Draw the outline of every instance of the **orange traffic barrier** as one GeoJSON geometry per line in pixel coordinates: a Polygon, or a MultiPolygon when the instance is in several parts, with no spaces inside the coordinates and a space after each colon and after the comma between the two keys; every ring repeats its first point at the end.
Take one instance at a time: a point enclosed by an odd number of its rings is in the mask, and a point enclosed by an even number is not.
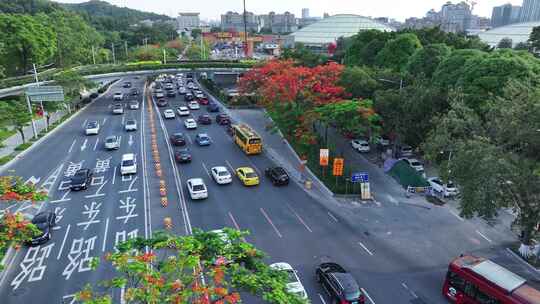
{"type": "Polygon", "coordinates": [[[163,221],[164,225],[166,229],[172,229],[173,224],[172,223],[172,219],[169,217],[165,217],[163,221]]]}
{"type": "Polygon", "coordinates": [[[159,155],[158,157],[154,157],[154,163],[160,163],[159,155]]]}
{"type": "Polygon", "coordinates": [[[160,188],[159,193],[160,191],[160,196],[163,197],[165,197],[167,195],[166,190],[165,188],[160,188]]]}
{"type": "Polygon", "coordinates": [[[160,188],[164,188],[165,186],[165,181],[164,180],[160,180],[159,182],[160,186],[160,188]]]}
{"type": "Polygon", "coordinates": [[[162,175],[162,171],[160,170],[156,170],[156,175],[159,177],[163,176],[162,175]]]}
{"type": "Polygon", "coordinates": [[[161,166],[160,163],[156,163],[155,165],[155,169],[157,170],[161,170],[161,166]]]}
{"type": "Polygon", "coordinates": [[[160,201],[162,206],[163,207],[167,207],[168,205],[168,201],[167,197],[162,197],[160,201]]]}

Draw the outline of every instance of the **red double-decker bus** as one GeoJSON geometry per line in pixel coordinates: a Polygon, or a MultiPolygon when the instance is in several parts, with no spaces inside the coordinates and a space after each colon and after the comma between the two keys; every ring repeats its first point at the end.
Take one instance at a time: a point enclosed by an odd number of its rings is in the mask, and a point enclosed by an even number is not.
{"type": "Polygon", "coordinates": [[[525,279],[511,272],[505,268],[489,260],[469,255],[462,255],[451,262],[449,266],[443,289],[443,295],[453,303],[462,304],[540,304],[540,291],[529,285],[525,279]]]}

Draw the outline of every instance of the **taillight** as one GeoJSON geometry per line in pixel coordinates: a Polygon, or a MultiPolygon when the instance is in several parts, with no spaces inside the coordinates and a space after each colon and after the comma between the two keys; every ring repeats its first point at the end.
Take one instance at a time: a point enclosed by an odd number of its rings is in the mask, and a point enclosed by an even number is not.
{"type": "Polygon", "coordinates": [[[340,303],[341,304],[348,304],[350,303],[346,300],[344,300],[342,299],[340,303]]]}
{"type": "Polygon", "coordinates": [[[362,294],[361,294],[358,300],[360,304],[364,304],[365,302],[365,296],[362,294]]]}

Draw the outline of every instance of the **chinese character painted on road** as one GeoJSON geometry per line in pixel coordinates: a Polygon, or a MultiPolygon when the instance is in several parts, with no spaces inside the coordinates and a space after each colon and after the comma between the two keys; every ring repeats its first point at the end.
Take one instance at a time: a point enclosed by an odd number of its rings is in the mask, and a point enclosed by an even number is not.
{"type": "Polygon", "coordinates": [[[85,272],[91,270],[91,263],[94,258],[90,256],[90,252],[95,249],[94,248],[97,235],[86,240],[83,238],[73,240],[70,251],[68,255],[69,263],[64,270],[62,274],[68,281],[76,269],[78,273],[85,272]]]}
{"type": "Polygon", "coordinates": [[[123,211],[127,214],[126,215],[118,216],[115,218],[118,220],[123,220],[126,225],[130,218],[134,218],[138,216],[138,214],[134,213],[136,206],[135,201],[136,199],[128,196],[125,200],[120,199],[120,204],[119,208],[125,210],[123,211]]]}
{"type": "Polygon", "coordinates": [[[101,203],[92,202],[90,206],[90,207],[86,204],[84,205],[84,209],[85,209],[82,213],[87,216],[88,220],[88,221],[77,223],[77,226],[84,226],[82,229],[87,230],[90,225],[93,224],[100,223],[100,220],[96,220],[97,215],[101,212],[100,211],[101,203]]]}
{"type": "MultiPolygon", "coordinates": [[[[117,193],[124,193],[135,192],[139,190],[137,188],[133,188],[134,185],[137,180],[137,176],[135,176],[131,181],[128,188],[124,190],[121,190],[117,193]]],[[[123,180],[122,180],[123,182],[125,181],[123,180]]]]}
{"type": "Polygon", "coordinates": [[[82,165],[84,161],[83,161],[76,163],[70,162],[64,174],[65,177],[70,177],[74,176],[76,172],[82,168],[82,165]]]}
{"type": "Polygon", "coordinates": [[[28,282],[41,281],[47,266],[43,265],[45,260],[50,256],[51,250],[55,243],[52,243],[48,245],[43,247],[40,246],[36,247],[30,247],[20,265],[21,266],[21,270],[11,283],[14,289],[16,289],[27,279],[28,282]]]}
{"type": "Polygon", "coordinates": [[[95,168],[94,169],[94,173],[103,173],[107,172],[110,167],[110,162],[111,158],[110,157],[108,158],[103,160],[99,159],[97,159],[95,168]]]}
{"type": "Polygon", "coordinates": [[[59,185],[58,188],[59,191],[62,191],[69,190],[71,185],[71,180],[62,180],[59,185]]]}
{"type": "Polygon", "coordinates": [[[101,191],[104,187],[107,184],[108,180],[104,180],[104,177],[102,176],[98,177],[93,177],[91,182],[91,186],[95,186],[99,185],[98,189],[97,190],[94,194],[86,195],[85,198],[94,198],[106,196],[104,195],[106,194],[101,192],[101,191]]]}
{"type": "Polygon", "coordinates": [[[136,238],[138,234],[138,229],[136,229],[129,232],[124,231],[116,232],[115,239],[115,243],[114,248],[115,246],[115,251],[117,251],[116,246],[117,248],[118,244],[130,239],[136,238]]]}
{"type": "Polygon", "coordinates": [[[53,228],[53,230],[57,230],[63,228],[57,224],[63,219],[66,208],[58,207],[56,207],[54,211],[55,215],[56,213],[55,225],[53,228]]]}

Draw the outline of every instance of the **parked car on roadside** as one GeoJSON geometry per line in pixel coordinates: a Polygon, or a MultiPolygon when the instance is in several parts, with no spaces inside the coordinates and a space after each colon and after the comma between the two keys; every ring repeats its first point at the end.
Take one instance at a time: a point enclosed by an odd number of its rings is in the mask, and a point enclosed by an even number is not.
{"type": "Polygon", "coordinates": [[[424,167],[422,163],[419,160],[411,158],[412,159],[406,158],[402,158],[399,160],[402,160],[406,162],[407,164],[418,172],[424,172],[424,167]]]}
{"type": "Polygon", "coordinates": [[[368,141],[359,139],[355,139],[351,141],[351,144],[352,148],[359,152],[370,152],[370,146],[368,141]]]}
{"type": "Polygon", "coordinates": [[[450,181],[447,183],[443,183],[443,182],[440,178],[436,177],[432,177],[427,179],[428,182],[434,191],[444,196],[445,197],[455,196],[459,193],[457,188],[454,183],[450,181]]]}

